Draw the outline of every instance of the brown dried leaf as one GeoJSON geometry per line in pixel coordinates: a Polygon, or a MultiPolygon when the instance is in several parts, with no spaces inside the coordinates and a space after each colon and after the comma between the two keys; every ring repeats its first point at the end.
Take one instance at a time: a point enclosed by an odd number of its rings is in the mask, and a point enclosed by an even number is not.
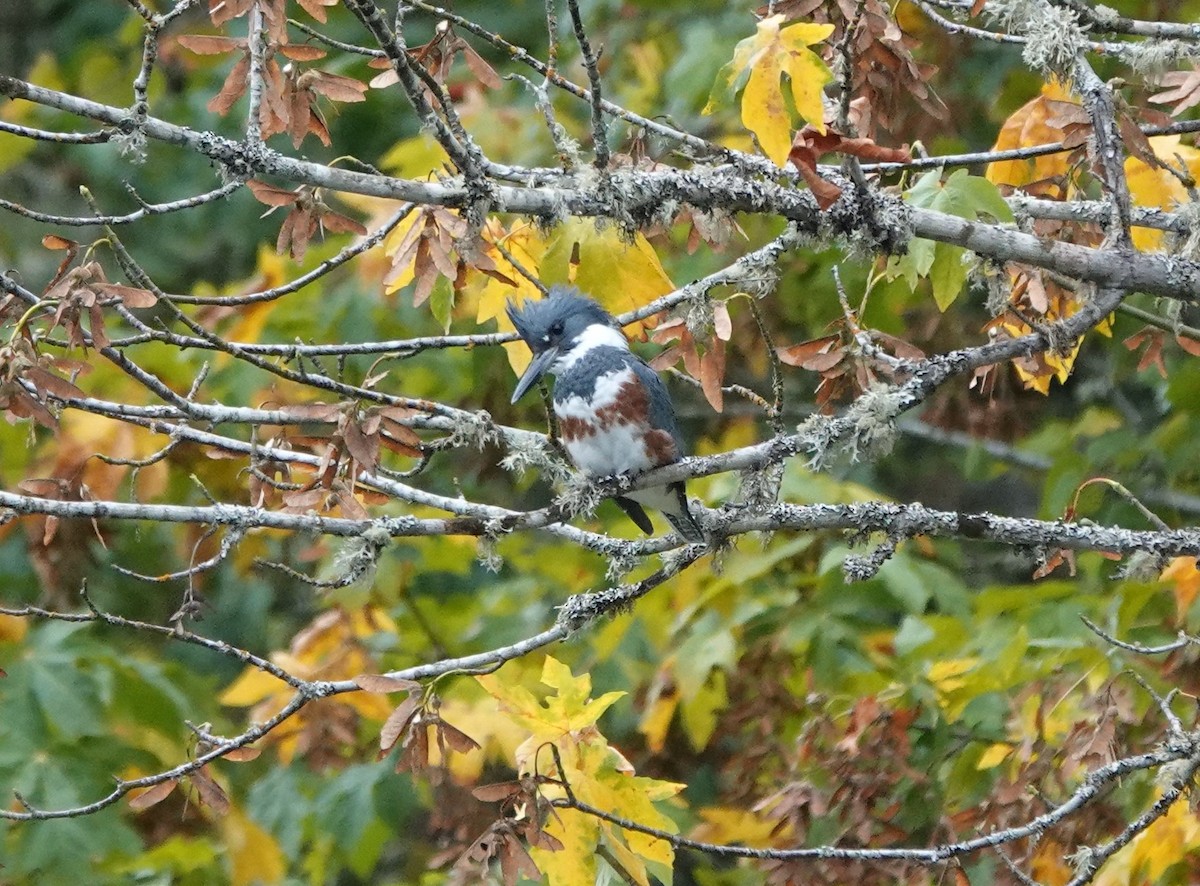
{"type": "Polygon", "coordinates": [[[305,74],[315,74],[308,85],[308,89],[321,94],[332,100],[349,103],[364,101],[368,86],[355,79],[322,71],[312,71],[305,74]]]}
{"type": "Polygon", "coordinates": [[[723,393],[722,388],[725,372],[725,343],[720,337],[715,337],[710,343],[708,348],[700,360],[700,379],[704,395],[715,411],[719,413],[723,411],[723,393]]]}
{"type": "Polygon", "coordinates": [[[255,0],[209,0],[209,13],[214,25],[220,26],[226,22],[246,14],[254,4],[255,0]]]}
{"type": "Polygon", "coordinates": [[[714,304],[714,330],[717,338],[723,341],[730,341],[732,334],[732,322],[729,311],[727,302],[723,301],[719,301],[714,304]]]}
{"type": "Polygon", "coordinates": [[[227,114],[246,90],[250,65],[250,59],[248,55],[243,55],[234,66],[227,76],[219,93],[210,100],[207,106],[209,111],[222,115],[227,114]]]}
{"type": "Polygon", "coordinates": [[[338,0],[297,0],[301,7],[312,17],[322,23],[326,23],[327,17],[325,7],[337,5],[338,0]]]}
{"type": "Polygon", "coordinates": [[[1166,334],[1162,330],[1148,326],[1123,341],[1124,346],[1131,351],[1136,350],[1143,345],[1146,345],[1138,364],[1137,371],[1143,371],[1152,366],[1156,367],[1161,377],[1167,379],[1167,373],[1162,354],[1166,334]]]}
{"type": "Polygon", "coordinates": [[[1194,356],[1200,356],[1200,342],[1193,338],[1186,336],[1176,334],[1176,343],[1186,352],[1194,356]]]}
{"type": "Polygon", "coordinates": [[[512,797],[518,796],[524,792],[524,787],[520,781],[510,781],[479,786],[471,790],[472,795],[483,802],[502,802],[512,797]]]}
{"type": "Polygon", "coordinates": [[[487,62],[468,44],[464,41],[459,41],[459,46],[462,51],[463,57],[470,71],[481,84],[490,89],[500,89],[504,83],[492,66],[487,62]]]}
{"type": "Polygon", "coordinates": [[[478,750],[482,747],[472,738],[462,731],[441,719],[436,725],[441,737],[450,748],[459,753],[467,753],[474,750],[478,750]]]}
{"type": "Polygon", "coordinates": [[[344,490],[337,494],[336,498],[343,517],[354,520],[364,521],[370,519],[370,514],[353,493],[348,490],[344,490]]]}
{"type": "Polygon", "coordinates": [[[1171,87],[1149,97],[1150,101],[1159,104],[1174,104],[1170,114],[1175,117],[1200,103],[1200,65],[1189,71],[1177,71],[1164,74],[1158,80],[1158,85],[1171,87]]]}
{"type": "Polygon", "coordinates": [[[258,180],[251,179],[246,183],[253,196],[260,202],[271,207],[291,206],[301,197],[297,190],[292,190],[268,184],[258,180]]]}
{"type": "Polygon", "coordinates": [[[806,362],[822,354],[830,353],[840,341],[840,335],[833,334],[789,346],[776,347],[776,354],[781,362],[788,365],[807,368],[806,362]]]}
{"type": "Polygon", "coordinates": [[[360,423],[348,420],[342,428],[342,437],[349,452],[361,469],[374,474],[378,468],[379,452],[379,442],[378,435],[365,433],[360,423]]]}
{"type": "Polygon", "coordinates": [[[294,84],[289,84],[287,95],[287,132],[292,142],[294,148],[298,148],[310,130],[310,125],[312,118],[312,94],[294,84]]]}
{"type": "Polygon", "coordinates": [[[506,886],[516,886],[521,876],[537,881],[541,881],[541,872],[527,851],[514,834],[509,833],[505,835],[500,847],[500,856],[501,870],[506,886]]]}
{"type": "Polygon", "coordinates": [[[163,800],[173,792],[178,784],[178,780],[173,778],[159,783],[132,797],[129,802],[129,807],[135,811],[142,811],[155,805],[163,800]]]}
{"type": "Polygon", "coordinates": [[[153,293],[146,289],[108,283],[95,283],[94,288],[100,293],[119,298],[127,308],[148,308],[154,306],[157,302],[157,296],[153,293]]]}
{"type": "Polygon", "coordinates": [[[396,772],[419,772],[427,767],[429,758],[428,730],[424,722],[417,722],[409,732],[409,737],[394,767],[396,772]]]}
{"type": "Polygon", "coordinates": [[[327,55],[326,51],[318,47],[306,44],[290,44],[279,47],[278,51],[287,58],[294,61],[309,62],[321,59],[327,55]]]}
{"type": "Polygon", "coordinates": [[[222,759],[231,762],[246,762],[251,761],[260,756],[261,752],[260,748],[244,746],[229,751],[222,755],[222,759]]]}
{"type": "Polygon", "coordinates": [[[359,222],[349,217],[325,208],[318,217],[319,223],[323,228],[336,233],[353,233],[361,236],[367,234],[367,228],[359,222]]]}
{"type": "Polygon", "coordinates": [[[1076,576],[1076,560],[1074,551],[1066,549],[1058,549],[1051,552],[1044,562],[1031,575],[1036,580],[1041,579],[1049,575],[1062,565],[1067,565],[1070,576],[1076,576]]]}
{"type": "Polygon", "coordinates": [[[224,791],[208,773],[208,766],[202,766],[201,768],[187,776],[191,784],[196,790],[201,802],[218,814],[224,814],[228,811],[230,804],[228,797],[224,791]]]}
{"type": "MultiPolygon", "coordinates": [[[[381,728],[380,739],[380,750],[385,753],[391,749],[402,734],[408,729],[422,702],[422,693],[413,691],[407,699],[394,709],[381,728]]],[[[424,724],[418,724],[417,728],[424,731],[424,724]]]]}
{"type": "Polygon", "coordinates": [[[42,237],[41,242],[45,248],[53,250],[65,250],[73,252],[77,252],[79,244],[75,241],[53,234],[47,234],[42,237]]]}
{"type": "Polygon", "coordinates": [[[424,687],[418,682],[402,678],[392,677],[384,675],[363,674],[352,678],[353,682],[365,691],[377,693],[388,693],[401,691],[411,693],[420,693],[424,687]]]}
{"type": "Polygon", "coordinates": [[[221,54],[236,50],[245,50],[247,46],[247,40],[211,35],[184,34],[177,37],[176,42],[195,53],[203,55],[210,55],[221,54]]]}

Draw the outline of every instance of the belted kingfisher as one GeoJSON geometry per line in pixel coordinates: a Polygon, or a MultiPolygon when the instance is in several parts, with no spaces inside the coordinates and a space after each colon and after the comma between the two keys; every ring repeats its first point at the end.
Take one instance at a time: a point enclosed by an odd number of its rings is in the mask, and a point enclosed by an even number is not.
{"type": "MultiPolygon", "coordinates": [[[[526,301],[521,308],[509,301],[506,312],[534,355],[533,360],[518,382],[512,398],[514,404],[547,371],[556,376],[552,401],[562,440],[569,457],[584,474],[595,479],[622,474],[632,475],[680,460],[683,448],[669,394],[657,373],[631,350],[615,319],[592,300],[572,287],[552,286],[544,299],[526,301]]],[[[686,541],[704,542],[704,534],[689,509],[683,481],[636,490],[613,499],[646,534],[653,534],[653,525],[641,505],[657,507],[686,541]]]]}

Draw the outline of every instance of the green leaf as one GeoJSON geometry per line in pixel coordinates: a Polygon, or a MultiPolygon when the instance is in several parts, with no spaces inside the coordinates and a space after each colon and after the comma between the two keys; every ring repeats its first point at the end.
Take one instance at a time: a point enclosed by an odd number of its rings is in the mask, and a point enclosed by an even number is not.
{"type": "MultiPolygon", "coordinates": [[[[905,201],[915,206],[972,220],[985,216],[1002,221],[1013,221],[1012,213],[996,186],[984,178],[970,175],[963,168],[953,172],[943,183],[941,170],[933,170],[922,175],[903,195],[905,201]]],[[[918,278],[928,276],[931,282],[934,299],[940,310],[944,311],[957,299],[968,277],[968,267],[964,261],[965,249],[949,243],[935,243],[918,237],[908,244],[907,255],[890,260],[887,269],[888,278],[903,276],[911,287],[915,287],[918,278]]]]}
{"type": "Polygon", "coordinates": [[[929,273],[935,301],[939,309],[944,312],[958,297],[968,276],[968,269],[963,260],[967,250],[950,244],[938,243],[935,253],[935,259],[929,273]]]}

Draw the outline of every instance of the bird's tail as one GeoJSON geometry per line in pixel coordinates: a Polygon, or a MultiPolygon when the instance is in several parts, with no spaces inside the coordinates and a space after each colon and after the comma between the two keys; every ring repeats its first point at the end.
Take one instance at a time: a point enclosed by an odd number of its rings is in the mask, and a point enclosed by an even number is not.
{"type": "Polygon", "coordinates": [[[629,493],[629,497],[643,504],[650,505],[661,511],[677,533],[689,542],[700,543],[706,540],[705,533],[690,511],[683,482],[676,482],[664,487],[654,487],[629,493]]]}

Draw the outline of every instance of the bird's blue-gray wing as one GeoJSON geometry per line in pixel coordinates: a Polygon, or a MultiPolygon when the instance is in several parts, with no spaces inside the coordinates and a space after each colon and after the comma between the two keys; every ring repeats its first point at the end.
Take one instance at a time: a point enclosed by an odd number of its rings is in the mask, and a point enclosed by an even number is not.
{"type": "Polygon", "coordinates": [[[635,357],[630,362],[635,375],[646,391],[649,405],[649,421],[652,428],[667,433],[674,445],[674,456],[662,462],[675,461],[684,455],[684,449],[682,439],[679,432],[672,402],[665,384],[657,372],[642,360],[635,357]]]}

